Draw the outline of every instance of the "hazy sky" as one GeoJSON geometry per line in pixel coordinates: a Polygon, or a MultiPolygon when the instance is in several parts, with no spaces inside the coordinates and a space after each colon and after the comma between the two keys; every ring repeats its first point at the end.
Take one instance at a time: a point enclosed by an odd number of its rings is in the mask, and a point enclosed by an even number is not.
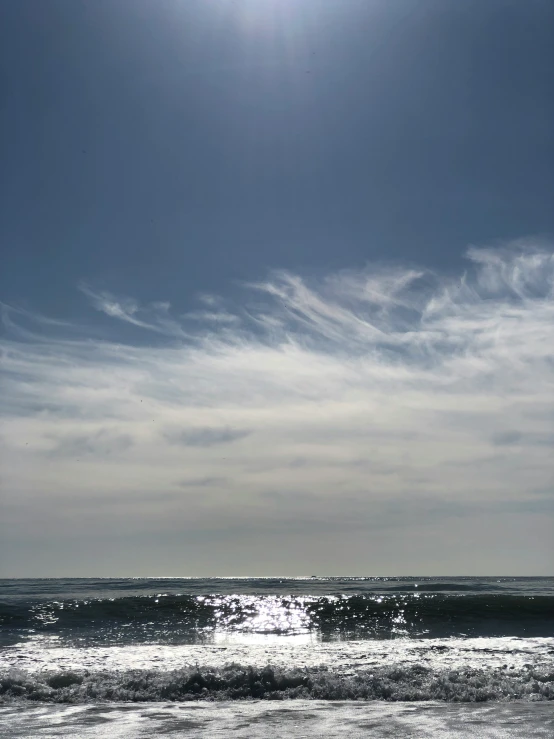
{"type": "Polygon", "coordinates": [[[552,574],[554,533],[554,4],[547,0],[19,0],[0,3],[0,359],[0,575],[552,574]]]}

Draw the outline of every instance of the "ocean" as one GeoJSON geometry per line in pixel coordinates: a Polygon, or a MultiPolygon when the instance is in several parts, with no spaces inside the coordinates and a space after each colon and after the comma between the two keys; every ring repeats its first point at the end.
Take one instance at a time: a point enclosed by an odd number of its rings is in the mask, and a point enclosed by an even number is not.
{"type": "Polygon", "coordinates": [[[0,737],[8,737],[218,737],[341,737],[554,737],[554,578],[510,577],[311,577],[299,578],[236,578],[0,579],[0,737]]]}

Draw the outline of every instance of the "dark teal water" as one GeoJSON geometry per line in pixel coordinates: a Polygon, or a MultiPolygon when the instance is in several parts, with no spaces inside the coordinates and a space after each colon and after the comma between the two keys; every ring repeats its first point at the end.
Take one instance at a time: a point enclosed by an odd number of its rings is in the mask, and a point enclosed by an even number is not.
{"type": "Polygon", "coordinates": [[[0,580],[0,644],[9,645],[43,634],[57,637],[65,645],[103,645],[153,643],[186,644],[205,643],[220,633],[294,635],[311,633],[323,641],[340,639],[361,640],[396,637],[427,638],[462,636],[484,636],[549,637],[554,635],[554,578],[468,578],[387,578],[371,577],[315,578],[285,578],[197,579],[58,579],[0,580]]]}

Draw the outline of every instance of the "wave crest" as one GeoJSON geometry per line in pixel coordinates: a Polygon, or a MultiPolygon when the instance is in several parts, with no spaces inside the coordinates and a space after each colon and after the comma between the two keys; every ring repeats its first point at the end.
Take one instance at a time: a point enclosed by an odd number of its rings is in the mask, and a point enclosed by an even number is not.
{"type": "Polygon", "coordinates": [[[24,606],[0,604],[0,621],[5,631],[15,634],[31,630],[41,633],[58,634],[68,642],[77,637],[91,643],[125,643],[152,639],[175,643],[206,642],[216,631],[261,634],[294,634],[316,632],[325,640],[340,638],[369,639],[403,635],[433,637],[463,635],[532,637],[551,635],[554,597],[509,596],[502,594],[456,595],[412,593],[333,596],[209,595],[203,596],[159,594],[155,596],[138,596],[109,599],[58,601],[24,606]]]}
{"type": "Polygon", "coordinates": [[[437,671],[420,664],[406,666],[394,665],[379,669],[337,673],[325,667],[306,669],[279,669],[268,665],[262,668],[231,663],[221,668],[206,666],[189,667],[174,671],[55,672],[29,673],[13,670],[0,677],[0,702],[35,701],[55,703],[127,702],[258,699],[273,700],[297,699],[332,700],[359,700],[468,702],[521,700],[540,701],[554,699],[554,673],[528,666],[516,671],[507,668],[447,670],[437,671]]]}

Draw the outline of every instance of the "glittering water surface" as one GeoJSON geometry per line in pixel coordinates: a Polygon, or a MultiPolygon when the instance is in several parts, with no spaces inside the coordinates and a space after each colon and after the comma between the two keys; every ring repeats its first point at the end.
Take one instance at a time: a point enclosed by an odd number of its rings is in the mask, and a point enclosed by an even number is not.
{"type": "Polygon", "coordinates": [[[299,578],[292,579],[169,579],[0,581],[0,623],[2,644],[14,643],[40,635],[56,637],[65,644],[91,645],[133,643],[209,643],[228,638],[281,637],[314,637],[323,641],[405,637],[487,636],[548,636],[552,634],[552,614],[554,610],[554,580],[547,578],[403,578],[299,578]]]}

